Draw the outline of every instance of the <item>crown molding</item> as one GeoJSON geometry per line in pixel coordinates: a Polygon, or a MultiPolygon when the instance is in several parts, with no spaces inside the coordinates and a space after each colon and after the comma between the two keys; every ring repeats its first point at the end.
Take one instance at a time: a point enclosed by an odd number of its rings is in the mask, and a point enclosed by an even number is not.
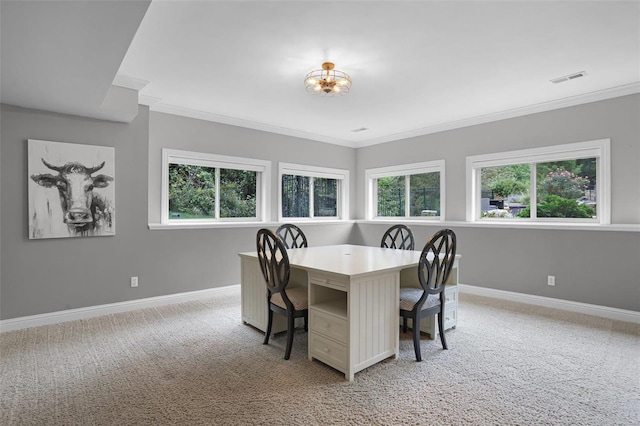
{"type": "Polygon", "coordinates": [[[139,103],[150,107],[150,109],[152,108],[161,101],[161,98],[158,98],[139,94],[139,103]]]}
{"type": "Polygon", "coordinates": [[[150,111],[159,112],[203,120],[257,130],[289,136],[322,142],[350,147],[354,147],[352,143],[348,141],[310,133],[294,129],[286,128],[234,117],[227,116],[189,108],[173,105],[163,103],[160,101],[150,106],[150,111]]]}
{"type": "Polygon", "coordinates": [[[140,103],[148,105],[152,111],[198,119],[257,130],[354,148],[360,148],[420,136],[512,118],[595,102],[633,94],[640,93],[640,82],[630,84],[532,105],[435,125],[358,142],[345,140],[306,132],[302,131],[224,115],[162,103],[161,98],[140,95],[140,103]]]}
{"type": "Polygon", "coordinates": [[[112,85],[140,91],[150,83],[149,81],[124,75],[116,75],[112,83],[112,85]]]}
{"type": "Polygon", "coordinates": [[[590,103],[633,94],[640,93],[640,82],[630,84],[574,96],[537,104],[469,118],[413,130],[357,143],[355,147],[363,147],[440,132],[507,119],[569,107],[590,103]]]}

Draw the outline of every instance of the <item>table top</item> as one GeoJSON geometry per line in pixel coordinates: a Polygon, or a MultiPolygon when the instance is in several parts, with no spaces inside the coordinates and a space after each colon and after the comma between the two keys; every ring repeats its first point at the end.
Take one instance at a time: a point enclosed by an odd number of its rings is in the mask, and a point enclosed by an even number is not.
{"type": "MultiPolygon", "coordinates": [[[[353,277],[379,272],[398,270],[417,265],[422,251],[414,251],[355,245],[333,245],[325,246],[291,249],[287,250],[291,267],[301,267],[307,270],[314,270],[333,273],[353,277]]],[[[256,251],[238,254],[242,257],[257,257],[256,251]]],[[[457,260],[461,255],[456,255],[457,260]]]]}

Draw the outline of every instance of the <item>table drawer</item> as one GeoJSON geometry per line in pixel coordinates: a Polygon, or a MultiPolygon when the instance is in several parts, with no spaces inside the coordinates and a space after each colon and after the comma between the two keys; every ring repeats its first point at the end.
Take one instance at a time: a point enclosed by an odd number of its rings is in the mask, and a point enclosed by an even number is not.
{"type": "Polygon", "coordinates": [[[312,331],[329,337],[341,343],[346,344],[347,342],[347,324],[346,320],[311,308],[309,312],[310,327],[312,331]]]}
{"type": "MultiPolygon", "coordinates": [[[[420,324],[420,328],[422,332],[426,333],[430,336],[430,340],[436,338],[439,331],[437,324],[437,315],[433,315],[431,316],[422,318],[420,324]]],[[[456,327],[457,321],[458,307],[452,303],[449,305],[445,305],[445,311],[443,321],[445,330],[456,327]]]]}
{"type": "Polygon", "coordinates": [[[457,306],[455,306],[447,307],[445,304],[445,312],[443,321],[445,330],[456,326],[457,324],[457,306]]]}
{"type": "Polygon", "coordinates": [[[309,340],[309,348],[311,357],[319,360],[326,364],[331,366],[343,372],[346,372],[347,360],[347,349],[345,345],[335,342],[320,335],[310,330],[308,338],[309,340]]]}
{"type": "Polygon", "coordinates": [[[447,306],[457,306],[458,302],[458,287],[456,286],[446,286],[445,289],[445,310],[447,310],[447,306]]]}
{"type": "Polygon", "coordinates": [[[342,290],[346,290],[347,286],[348,278],[343,276],[330,274],[325,274],[319,273],[313,272],[315,273],[309,273],[309,283],[337,289],[342,290]]]}

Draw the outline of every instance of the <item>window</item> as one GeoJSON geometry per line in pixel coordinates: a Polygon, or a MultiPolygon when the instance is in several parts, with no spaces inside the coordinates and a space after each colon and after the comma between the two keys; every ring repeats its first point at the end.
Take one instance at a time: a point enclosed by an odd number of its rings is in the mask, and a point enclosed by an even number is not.
{"type": "Polygon", "coordinates": [[[445,168],[444,160],[372,169],[365,170],[366,190],[366,219],[400,218],[405,219],[444,220],[444,183],[443,179],[445,168]]]}
{"type": "Polygon", "coordinates": [[[537,221],[592,223],[608,224],[610,220],[609,181],[609,157],[610,141],[606,139],[593,141],[561,145],[501,153],[467,157],[467,220],[472,221],[484,220],[537,221]]]}
{"type": "Polygon", "coordinates": [[[293,218],[300,219],[348,219],[348,204],[349,170],[344,170],[284,163],[279,164],[279,191],[280,199],[279,216],[280,220],[293,218]]]}
{"type": "Polygon", "coordinates": [[[266,161],[201,153],[163,149],[162,194],[162,223],[214,223],[228,221],[266,221],[267,203],[269,198],[267,193],[270,173],[270,162],[266,161]]]}

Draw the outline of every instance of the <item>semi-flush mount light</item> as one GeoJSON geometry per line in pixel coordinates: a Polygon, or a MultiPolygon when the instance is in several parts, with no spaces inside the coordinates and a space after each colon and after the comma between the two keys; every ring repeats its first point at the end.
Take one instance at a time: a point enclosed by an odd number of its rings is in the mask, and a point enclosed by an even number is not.
{"type": "Polygon", "coordinates": [[[326,62],[322,64],[322,70],[315,70],[308,73],[305,78],[306,91],[323,96],[343,95],[349,93],[352,83],[349,75],[341,71],[334,69],[334,64],[330,62],[326,62]]]}

